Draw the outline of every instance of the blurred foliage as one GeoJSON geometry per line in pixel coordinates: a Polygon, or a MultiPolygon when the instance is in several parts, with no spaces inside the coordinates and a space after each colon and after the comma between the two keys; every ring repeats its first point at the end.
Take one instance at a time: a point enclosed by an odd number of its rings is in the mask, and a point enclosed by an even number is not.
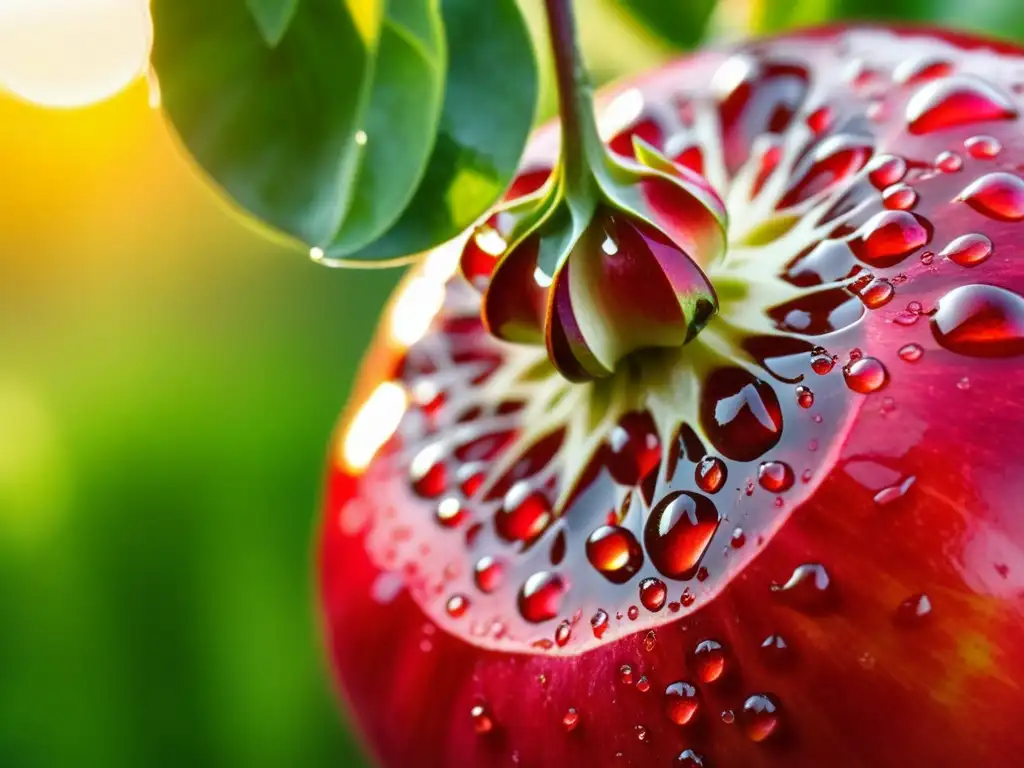
{"type": "MultiPolygon", "coordinates": [[[[228,212],[194,171],[147,100],[142,83],[109,103],[74,112],[45,110],[0,98],[0,162],[6,183],[0,194],[2,277],[0,284],[0,623],[0,766],[7,768],[238,766],[298,768],[363,764],[334,696],[320,651],[313,585],[319,486],[328,437],[383,302],[400,272],[324,270],[265,240],[228,212]]],[[[835,14],[944,21],[1011,37],[1024,23],[1017,2],[803,0],[795,2],[729,2],[732,8],[772,13],[751,18],[767,27],[822,20],[835,14]]],[[[652,66],[669,52],[614,0],[579,0],[587,58],[599,81],[652,66]]],[[[537,33],[539,0],[522,0],[532,30],[537,33]]],[[[550,115],[552,90],[545,74],[543,104],[550,115]]],[[[632,2],[658,12],[658,2],[632,2]]]]}

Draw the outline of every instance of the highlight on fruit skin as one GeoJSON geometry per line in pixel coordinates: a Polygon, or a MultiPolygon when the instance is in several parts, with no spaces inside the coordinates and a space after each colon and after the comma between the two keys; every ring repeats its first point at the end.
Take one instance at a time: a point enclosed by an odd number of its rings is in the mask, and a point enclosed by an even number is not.
{"type": "MultiPolygon", "coordinates": [[[[599,109],[624,91],[643,104],[635,123],[608,144],[628,154],[636,136],[710,184],[728,213],[727,244],[721,257],[703,267],[719,309],[684,347],[632,350],[605,378],[571,383],[554,368],[544,346],[504,342],[485,331],[464,248],[474,237],[485,252],[491,232],[481,228],[432,253],[398,289],[337,434],[325,499],[319,571],[324,635],[341,691],[375,758],[384,766],[801,766],[1015,765],[1024,743],[1017,716],[1024,701],[1024,537],[1016,475],[1023,462],[1024,345],[1023,52],[1005,45],[940,32],[869,27],[818,30],[692,55],[607,93],[599,109]],[[444,289],[438,311],[420,334],[392,335],[421,280],[444,289]],[[364,462],[353,429],[378,449],[364,462]],[[370,419],[385,397],[400,414],[370,419]]],[[[556,125],[535,134],[507,205],[537,190],[556,161],[556,125]]]]}

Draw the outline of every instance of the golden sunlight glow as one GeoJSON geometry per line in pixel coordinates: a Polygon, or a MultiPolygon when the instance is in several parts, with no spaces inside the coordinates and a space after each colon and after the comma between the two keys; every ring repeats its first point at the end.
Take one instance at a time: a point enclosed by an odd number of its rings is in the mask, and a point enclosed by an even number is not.
{"type": "Polygon", "coordinates": [[[54,107],[79,107],[111,97],[146,73],[153,34],[148,0],[0,0],[0,87],[37,104],[54,107]]]}
{"type": "Polygon", "coordinates": [[[391,315],[390,331],[393,339],[404,346],[411,346],[425,335],[444,300],[444,284],[426,276],[417,276],[410,279],[401,287],[391,315]]]}
{"type": "Polygon", "coordinates": [[[407,407],[407,398],[404,388],[395,382],[384,382],[378,386],[360,408],[350,423],[344,437],[342,447],[342,461],[351,470],[358,471],[366,468],[382,445],[394,434],[407,407]]]}

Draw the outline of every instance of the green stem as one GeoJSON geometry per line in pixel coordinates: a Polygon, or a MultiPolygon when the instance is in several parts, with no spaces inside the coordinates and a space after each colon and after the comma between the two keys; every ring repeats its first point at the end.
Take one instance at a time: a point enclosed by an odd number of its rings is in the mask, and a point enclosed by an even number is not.
{"type": "Polygon", "coordinates": [[[592,163],[597,159],[590,156],[593,151],[603,151],[594,113],[592,86],[589,81],[579,46],[572,0],[545,0],[548,26],[554,61],[562,135],[561,164],[566,191],[572,195],[588,195],[593,183],[592,163]]]}

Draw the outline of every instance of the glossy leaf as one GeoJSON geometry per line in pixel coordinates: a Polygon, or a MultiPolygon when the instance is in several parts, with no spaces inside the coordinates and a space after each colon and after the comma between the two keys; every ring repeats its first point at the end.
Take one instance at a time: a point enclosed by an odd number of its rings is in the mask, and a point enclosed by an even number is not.
{"type": "Polygon", "coordinates": [[[716,0],[620,0],[622,7],[640,21],[651,31],[662,38],[673,47],[683,50],[691,49],[703,38],[708,21],[716,5],[716,0]]]}
{"type": "Polygon", "coordinates": [[[269,45],[274,46],[280,42],[297,9],[299,0],[246,0],[249,9],[257,23],[265,40],[269,45]]]}

